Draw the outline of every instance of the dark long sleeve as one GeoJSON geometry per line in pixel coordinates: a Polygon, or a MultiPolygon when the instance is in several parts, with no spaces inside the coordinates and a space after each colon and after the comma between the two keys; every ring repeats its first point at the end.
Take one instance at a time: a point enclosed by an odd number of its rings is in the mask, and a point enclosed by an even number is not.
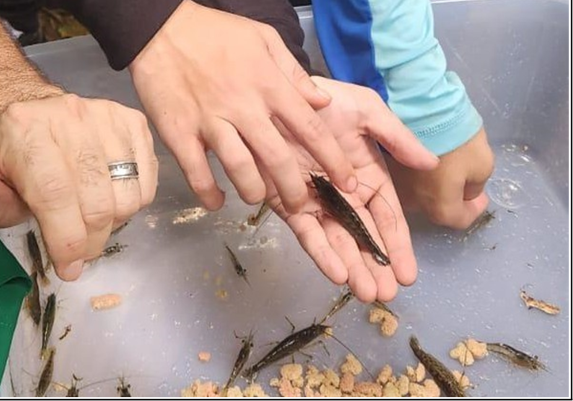
{"type": "Polygon", "coordinates": [[[108,58],[110,66],[116,70],[120,70],[126,67],[146,45],[183,0],[61,0],[57,2],[73,14],[77,19],[87,27],[98,42],[108,58]]]}
{"type": "Polygon", "coordinates": [[[303,49],[304,39],[304,32],[300,25],[298,16],[291,3],[287,0],[196,0],[196,3],[206,6],[249,18],[259,22],[268,24],[275,28],[290,51],[307,72],[311,73],[310,59],[303,49]]]}

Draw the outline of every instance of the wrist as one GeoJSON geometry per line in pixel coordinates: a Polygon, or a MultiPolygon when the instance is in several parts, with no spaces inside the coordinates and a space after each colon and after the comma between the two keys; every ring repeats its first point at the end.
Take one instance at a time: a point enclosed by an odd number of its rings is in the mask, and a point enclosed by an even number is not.
{"type": "Polygon", "coordinates": [[[63,95],[66,92],[60,87],[47,83],[40,78],[27,77],[22,79],[15,79],[14,82],[9,85],[4,86],[2,91],[0,93],[0,116],[12,103],[17,103],[59,96],[63,95]]]}

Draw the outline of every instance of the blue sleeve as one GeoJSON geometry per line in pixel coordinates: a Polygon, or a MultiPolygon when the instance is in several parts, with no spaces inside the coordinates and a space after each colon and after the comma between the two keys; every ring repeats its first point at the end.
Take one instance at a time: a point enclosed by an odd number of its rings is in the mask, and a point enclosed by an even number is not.
{"type": "Polygon", "coordinates": [[[474,136],[482,126],[482,118],[472,104],[461,81],[455,73],[446,70],[446,58],[434,34],[432,10],[430,0],[314,0],[313,5],[316,28],[322,51],[333,78],[369,87],[377,91],[393,111],[417,136],[426,147],[439,156],[456,149],[474,136]]]}

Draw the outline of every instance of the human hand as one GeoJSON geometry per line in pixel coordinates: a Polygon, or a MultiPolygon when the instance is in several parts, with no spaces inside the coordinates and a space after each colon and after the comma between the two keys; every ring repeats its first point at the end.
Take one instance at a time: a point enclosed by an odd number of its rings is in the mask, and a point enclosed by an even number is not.
{"type": "Polygon", "coordinates": [[[387,158],[387,163],[399,197],[404,208],[410,210],[421,210],[433,223],[457,229],[464,229],[470,226],[484,211],[487,207],[489,200],[484,190],[484,186],[491,175],[494,167],[494,155],[488,143],[486,131],[482,128],[470,141],[453,151],[440,157],[440,162],[437,169],[430,171],[417,171],[404,166],[390,157],[387,158]]]}
{"type": "MultiPolygon", "coordinates": [[[[342,194],[354,208],[381,249],[386,251],[391,261],[391,266],[380,266],[365,250],[359,250],[356,242],[347,231],[330,216],[321,213],[323,209],[317,197],[309,199],[300,213],[291,214],[283,208],[279,198],[269,181],[269,204],[274,210],[291,228],[304,248],[325,275],[336,284],[348,283],[356,296],[364,302],[371,302],[375,299],[388,302],[397,294],[398,283],[408,286],[415,281],[417,269],[408,228],[383,158],[374,139],[386,147],[398,160],[414,169],[428,170],[436,167],[438,159],[426,150],[410,131],[392,114],[375,92],[367,88],[318,77],[312,77],[318,86],[327,91],[332,97],[330,105],[319,112],[322,119],[331,129],[355,170],[360,184],[355,192],[342,194]]],[[[321,176],[322,170],[308,153],[299,146],[298,159],[306,182],[310,182],[309,170],[321,176]]],[[[284,135],[288,135],[288,130],[282,128],[284,135]]]]}
{"type": "Polygon", "coordinates": [[[356,190],[356,180],[351,166],[331,133],[313,109],[326,106],[331,99],[318,90],[290,53],[273,28],[247,19],[197,5],[190,1],[184,1],[160,30],[130,65],[131,74],[140,99],[163,140],[175,156],[190,186],[209,210],[217,210],[224,203],[224,195],[216,183],[205,154],[209,149],[215,152],[242,199],[249,204],[257,203],[264,199],[266,187],[261,175],[263,171],[274,184],[285,208],[295,213],[308,200],[308,192],[300,173],[295,155],[277,129],[278,123],[286,126],[292,134],[290,140],[300,143],[324,169],[338,186],[348,191],[356,190]]]}
{"type": "Polygon", "coordinates": [[[0,115],[0,227],[8,227],[22,222],[32,213],[38,221],[46,247],[58,276],[64,280],[74,280],[81,274],[83,262],[100,256],[112,229],[152,202],[156,192],[158,167],[153,148],[153,141],[145,117],[139,112],[110,101],[85,99],[61,92],[58,96],[43,99],[12,103],[0,115]],[[137,161],[140,179],[111,180],[108,163],[119,161],[137,161]]]}

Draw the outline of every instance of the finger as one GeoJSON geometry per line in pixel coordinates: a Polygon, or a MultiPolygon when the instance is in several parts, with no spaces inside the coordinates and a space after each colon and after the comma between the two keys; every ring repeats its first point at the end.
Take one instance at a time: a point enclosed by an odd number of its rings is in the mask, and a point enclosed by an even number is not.
{"type": "Polygon", "coordinates": [[[280,121],[296,138],[323,168],[334,184],[346,192],[351,193],[356,189],[358,182],[353,168],[333,135],[316,112],[310,108],[298,94],[282,84],[274,93],[277,106],[274,110],[275,115],[280,121]]]}
{"type": "Polygon", "coordinates": [[[483,193],[473,200],[467,201],[462,201],[463,191],[463,186],[455,198],[448,200],[443,199],[440,203],[429,205],[423,204],[422,206],[425,212],[429,217],[431,221],[437,224],[455,229],[462,230],[467,229],[485,210],[489,202],[487,195],[483,193]]]}
{"type": "Polygon", "coordinates": [[[69,170],[64,157],[60,150],[42,128],[35,132],[39,128],[35,128],[28,135],[34,139],[29,141],[25,156],[27,163],[22,163],[26,168],[16,169],[8,174],[10,181],[14,183],[16,190],[22,197],[39,223],[45,244],[58,276],[65,281],[75,280],[81,273],[87,242],[87,231],[83,220],[74,177],[69,170]]]}
{"type": "Polygon", "coordinates": [[[234,126],[224,120],[213,124],[206,133],[205,138],[209,147],[213,150],[220,160],[226,173],[236,188],[239,195],[246,203],[251,204],[260,203],[265,197],[265,185],[256,165],[253,156],[241,138],[234,126]]]}
{"type": "MultiPolygon", "coordinates": [[[[391,181],[388,181],[381,189],[370,198],[368,209],[375,223],[376,231],[380,234],[391,261],[391,266],[396,280],[402,285],[409,286],[415,282],[417,274],[417,264],[411,240],[409,229],[398,198],[395,191],[391,186],[391,181]]],[[[389,293],[384,294],[388,297],[389,293]]]]}
{"type": "Polygon", "coordinates": [[[324,275],[337,285],[341,285],[347,282],[348,278],[348,271],[343,262],[337,254],[332,248],[322,227],[313,215],[305,213],[289,216],[285,220],[295,234],[299,242],[303,248],[315,262],[324,275]]]}
{"type": "Polygon", "coordinates": [[[87,235],[85,252],[83,256],[84,260],[89,260],[98,257],[101,253],[110,234],[116,208],[113,191],[109,176],[104,149],[96,131],[85,131],[88,126],[97,127],[96,123],[81,124],[70,119],[58,127],[54,132],[54,140],[62,151],[72,174],[87,235]]]}
{"type": "Polygon", "coordinates": [[[373,93],[373,101],[368,103],[366,117],[367,122],[366,124],[368,133],[377,141],[398,161],[402,164],[413,169],[424,170],[431,170],[437,167],[439,163],[439,158],[426,149],[416,137],[398,118],[395,114],[390,111],[377,94],[373,93]]]}
{"type": "Polygon", "coordinates": [[[214,211],[219,209],[223,206],[224,200],[224,194],[217,185],[207,159],[203,145],[195,136],[189,136],[185,138],[182,138],[177,147],[173,147],[172,150],[181,168],[190,187],[195,193],[203,204],[209,210],[214,211]]]}
{"type": "Polygon", "coordinates": [[[367,267],[356,242],[350,234],[341,226],[330,217],[324,216],[321,222],[330,244],[339,256],[348,270],[348,283],[350,287],[359,300],[366,303],[371,303],[376,299],[377,291],[376,284],[371,272],[367,267]]]}
{"type": "Polygon", "coordinates": [[[275,127],[268,118],[261,120],[247,120],[241,121],[242,133],[254,153],[257,157],[257,161],[262,165],[272,181],[282,201],[283,206],[290,215],[299,212],[308,199],[308,191],[300,171],[299,165],[296,158],[291,149],[278,131],[279,127],[275,127]]]}
{"type": "Polygon", "coordinates": [[[309,75],[301,66],[286,46],[275,29],[263,24],[255,24],[267,42],[267,47],[270,54],[279,68],[288,80],[296,89],[303,98],[315,109],[320,109],[328,106],[331,100],[331,96],[324,90],[320,88],[311,80],[309,75]]]}
{"type": "Polygon", "coordinates": [[[8,228],[23,223],[28,217],[30,212],[28,208],[16,192],[0,180],[0,228],[8,228]]]}
{"type": "Polygon", "coordinates": [[[139,173],[140,201],[140,209],[150,205],[155,197],[158,183],[158,161],[154,151],[153,138],[148,126],[147,121],[143,114],[138,111],[132,110],[134,116],[130,121],[129,128],[131,140],[135,151],[135,155],[139,173]]]}

